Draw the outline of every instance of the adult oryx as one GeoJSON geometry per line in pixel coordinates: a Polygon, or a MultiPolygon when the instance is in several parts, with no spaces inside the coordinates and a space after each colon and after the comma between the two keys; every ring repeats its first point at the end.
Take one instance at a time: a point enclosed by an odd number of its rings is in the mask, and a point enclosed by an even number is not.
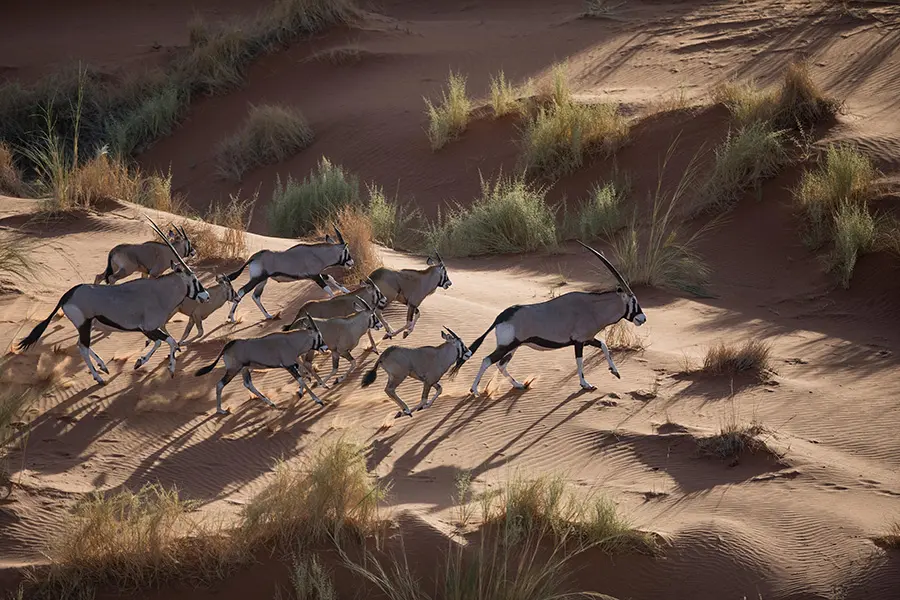
{"type": "Polygon", "coordinates": [[[603,254],[579,241],[581,245],[598,257],[618,281],[617,290],[601,292],[570,292],[541,303],[510,306],[498,315],[489,329],[470,345],[471,352],[475,353],[490,331],[496,329],[497,347],[483,361],[471,389],[472,394],[477,394],[480,381],[487,368],[496,363],[501,373],[519,390],[525,387],[508,373],[507,366],[518,348],[523,345],[542,351],[574,346],[577,367],[581,388],[588,390],[597,389],[585,380],[583,372],[583,348],[587,345],[603,350],[613,376],[620,377],[604,342],[594,338],[600,331],[624,318],[638,326],[647,321],[636,297],[623,277],[603,254]]]}
{"type": "Polygon", "coordinates": [[[168,246],[158,241],[148,241],[136,244],[125,243],[114,246],[108,253],[106,270],[95,277],[94,284],[106,283],[112,284],[136,272],[140,272],[142,277],[158,277],[176,264],[176,259],[171,248],[180,256],[186,259],[195,257],[197,253],[184,229],[171,225],[167,240],[163,235],[164,241],[168,242],[168,246]]]}
{"type": "Polygon", "coordinates": [[[174,272],[156,278],[138,279],[112,286],[93,284],[78,284],[64,293],[49,316],[35,327],[18,345],[19,350],[27,350],[40,339],[53,317],[60,307],[79,332],[79,350],[93,377],[97,383],[104,383],[91,361],[92,357],[104,373],[110,373],[105,364],[91,348],[91,328],[94,320],[119,331],[141,332],[154,343],[153,347],[136,361],[135,369],[145,364],[164,340],[170,345],[169,371],[174,377],[176,342],[163,328],[170,316],[185,298],[205,302],[209,300],[209,294],[156,224],[148,217],[156,233],[168,244],[177,260],[174,272]]]}
{"type": "Polygon", "coordinates": [[[326,235],[324,243],[298,244],[284,251],[262,250],[254,254],[236,271],[228,275],[228,280],[233,281],[249,266],[250,280],[239,289],[228,318],[233,322],[236,308],[246,293],[253,289],[253,299],[267,320],[273,318],[261,303],[261,296],[269,278],[282,282],[288,282],[309,279],[314,281],[333,298],[334,294],[329,285],[334,283],[343,293],[350,293],[347,289],[336,283],[332,277],[320,274],[323,270],[331,266],[353,267],[354,263],[349,248],[336,226],[337,243],[330,235],[326,235]]]}
{"type": "Polygon", "coordinates": [[[429,257],[427,261],[428,268],[422,270],[408,269],[395,270],[384,267],[379,268],[372,272],[369,277],[387,298],[389,303],[395,301],[407,305],[407,323],[399,329],[394,330],[385,320],[384,325],[388,332],[384,338],[390,338],[403,331],[403,339],[411,334],[420,315],[419,307],[423,301],[439,287],[446,289],[452,285],[443,261],[440,255],[435,251],[436,259],[429,257]]]}

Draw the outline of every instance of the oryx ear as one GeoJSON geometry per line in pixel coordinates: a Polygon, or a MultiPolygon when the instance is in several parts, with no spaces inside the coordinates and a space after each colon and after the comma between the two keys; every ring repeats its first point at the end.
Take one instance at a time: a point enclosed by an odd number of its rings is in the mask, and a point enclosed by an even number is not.
{"type": "Polygon", "coordinates": [[[620,294],[624,293],[624,291],[621,285],[617,285],[616,290],[617,293],[620,294]]]}
{"type": "Polygon", "coordinates": [[[426,264],[430,266],[434,266],[440,263],[434,258],[429,256],[426,261],[426,264]]]}
{"type": "Polygon", "coordinates": [[[355,301],[353,305],[354,310],[358,312],[361,312],[367,309],[358,301],[355,301]]]}
{"type": "Polygon", "coordinates": [[[325,237],[325,241],[330,244],[332,244],[336,243],[334,239],[330,234],[326,234],[325,237]]]}
{"type": "Polygon", "coordinates": [[[449,341],[453,340],[452,339],[452,336],[451,336],[447,333],[443,331],[441,331],[441,336],[444,340],[449,341]]]}

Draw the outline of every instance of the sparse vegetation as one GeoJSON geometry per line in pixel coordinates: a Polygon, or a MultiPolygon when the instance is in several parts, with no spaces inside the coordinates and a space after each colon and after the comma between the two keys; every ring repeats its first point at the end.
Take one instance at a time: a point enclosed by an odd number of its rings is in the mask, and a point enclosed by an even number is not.
{"type": "Polygon", "coordinates": [[[522,106],[516,95],[516,91],[510,82],[506,80],[505,73],[501,70],[497,76],[492,76],[490,86],[491,104],[495,117],[500,117],[509,114],[515,114],[521,112],[522,106]]]}
{"type": "MultiPolygon", "coordinates": [[[[306,555],[298,553],[293,557],[291,573],[291,599],[296,600],[337,600],[337,594],[334,588],[333,578],[314,554],[306,555]]],[[[276,590],[275,600],[280,600],[282,596],[280,590],[276,590]]]]}
{"type": "Polygon", "coordinates": [[[373,243],[374,236],[371,217],[362,207],[346,205],[334,216],[332,221],[319,223],[318,235],[322,237],[327,233],[333,233],[332,222],[336,223],[349,247],[354,260],[354,266],[345,273],[345,281],[360,282],[374,270],[382,266],[382,260],[377,248],[373,243]]]}
{"type": "Polygon", "coordinates": [[[5,195],[19,197],[24,196],[26,191],[21,173],[15,163],[12,151],[6,143],[0,142],[0,194],[5,195]]]}
{"type": "Polygon", "coordinates": [[[436,248],[445,256],[464,256],[531,251],[556,245],[555,214],[545,201],[545,189],[527,182],[523,176],[505,178],[501,173],[494,182],[481,180],[481,195],[469,209],[458,206],[444,219],[439,218],[426,233],[426,244],[428,248],[436,248]]]}
{"type": "Polygon", "coordinates": [[[876,537],[875,541],[882,545],[896,550],[900,550],[900,520],[895,520],[893,523],[889,524],[886,534],[876,537]]]}
{"type": "Polygon", "coordinates": [[[837,273],[842,287],[849,288],[854,268],[859,257],[875,249],[878,235],[878,222],[865,204],[855,204],[845,200],[835,214],[833,227],[834,247],[831,252],[828,260],[830,270],[837,273]]]}
{"type": "Polygon", "coordinates": [[[641,284],[664,288],[672,287],[700,293],[709,276],[709,269],[696,251],[696,246],[704,234],[717,223],[715,218],[687,237],[676,221],[676,210],[696,177],[696,163],[692,161],[672,192],[664,192],[662,188],[663,173],[675,147],[673,143],[667,151],[657,183],[647,233],[642,237],[637,212],[633,213],[631,221],[613,240],[612,249],[616,257],[617,268],[632,285],[641,284]]]}
{"type": "Polygon", "coordinates": [[[502,524],[506,544],[513,544],[536,536],[551,535],[560,540],[574,540],[600,548],[609,553],[633,551],[642,552],[654,552],[658,544],[652,535],[635,529],[619,515],[615,505],[605,497],[593,495],[585,497],[572,493],[561,476],[546,476],[534,479],[514,478],[494,493],[482,496],[483,521],[488,524],[502,524]]]}
{"type": "Polygon", "coordinates": [[[175,489],[167,489],[157,484],[147,484],[137,492],[125,490],[108,496],[97,491],[77,505],[68,527],[56,540],[49,552],[50,566],[38,585],[45,596],[60,598],[76,597],[98,586],[111,586],[121,590],[146,589],[164,581],[187,577],[202,581],[220,577],[232,566],[246,559],[240,546],[219,528],[197,520],[191,514],[195,507],[194,503],[183,499],[175,489]]]}
{"type": "Polygon", "coordinates": [[[842,205],[848,202],[864,208],[873,194],[873,185],[878,173],[870,159],[852,146],[844,144],[830,144],[826,152],[823,163],[813,170],[806,171],[794,192],[795,199],[806,215],[807,227],[805,232],[807,243],[813,248],[818,248],[834,236],[835,217],[841,209],[842,205]]]}
{"type": "Polygon", "coordinates": [[[247,120],[240,129],[221,143],[217,155],[219,170],[223,176],[238,180],[248,171],[254,167],[281,162],[309,145],[313,139],[313,131],[300,111],[292,107],[273,105],[251,106],[247,120]]]}
{"type": "Polygon", "coordinates": [[[410,248],[413,243],[413,232],[411,224],[418,218],[420,213],[418,208],[401,205],[397,200],[388,200],[384,193],[382,188],[374,185],[368,185],[369,199],[367,208],[371,220],[374,239],[390,248],[410,248]]]}
{"type": "Polygon", "coordinates": [[[726,139],[716,150],[713,168],[699,195],[699,210],[726,211],[734,205],[744,191],[750,188],[758,188],[762,182],[777,173],[787,160],[787,153],[782,143],[782,134],[771,129],[767,122],[758,121],[743,127],[735,134],[729,133],[726,139]]]}
{"type": "Polygon", "coordinates": [[[386,492],[385,488],[374,480],[367,471],[365,457],[357,445],[341,440],[321,443],[303,467],[277,462],[272,481],[243,508],[241,528],[237,535],[251,543],[277,542],[283,545],[291,545],[296,539],[322,540],[329,536],[339,540],[346,535],[363,536],[374,531],[378,524],[378,506],[386,492]]]}
{"type": "Polygon", "coordinates": [[[284,184],[278,178],[269,207],[269,226],[274,234],[285,237],[298,237],[314,231],[318,225],[331,219],[345,206],[361,206],[359,181],[357,176],[330,162],[327,158],[323,157],[320,161],[316,170],[299,182],[289,176],[284,184]]]}
{"type": "Polygon", "coordinates": [[[429,118],[429,126],[427,130],[427,134],[433,150],[438,150],[448,143],[458,138],[468,125],[471,108],[471,103],[466,91],[466,77],[451,71],[448,80],[447,90],[442,92],[442,99],[438,105],[434,105],[429,99],[425,98],[426,112],[429,118]]]}
{"type": "Polygon", "coordinates": [[[745,452],[754,453],[767,450],[765,444],[759,437],[765,430],[759,423],[753,423],[748,425],[738,423],[732,420],[721,428],[718,434],[698,439],[697,443],[701,454],[718,457],[722,459],[735,459],[745,452]]]}
{"type": "Polygon", "coordinates": [[[186,219],[181,224],[186,230],[201,258],[228,259],[241,259],[246,257],[246,231],[249,229],[253,207],[258,197],[258,192],[251,198],[242,200],[239,195],[230,195],[228,203],[213,203],[204,219],[186,219]],[[209,224],[221,226],[227,229],[220,235],[209,224]]]}
{"type": "Polygon", "coordinates": [[[610,239],[622,225],[622,205],[625,199],[627,187],[621,187],[612,182],[594,185],[587,199],[578,207],[577,224],[574,228],[583,240],[602,239],[610,239]]]}
{"type": "Polygon", "coordinates": [[[827,118],[835,116],[839,108],[839,103],[832,98],[826,97],[812,79],[807,64],[803,62],[794,62],[786,68],[781,85],[775,89],[760,89],[752,83],[727,82],[720,85],[713,91],[713,100],[725,104],[741,127],[763,122],[769,122],[772,130],[781,130],[798,128],[807,129],[827,118]]]}
{"type": "Polygon", "coordinates": [[[769,369],[771,350],[771,344],[765,341],[753,338],[741,343],[729,344],[721,341],[709,348],[704,359],[702,371],[711,375],[725,375],[732,376],[748,372],[762,378],[769,369]]]}
{"type": "Polygon", "coordinates": [[[34,273],[36,265],[32,255],[35,245],[31,238],[18,233],[11,233],[1,232],[0,237],[0,280],[9,277],[23,278],[34,273]]]}
{"type": "Polygon", "coordinates": [[[616,14],[617,9],[626,4],[625,0],[618,1],[612,0],[585,0],[584,3],[585,8],[582,14],[582,18],[600,19],[611,18],[616,14]]]}
{"type": "Polygon", "coordinates": [[[636,327],[631,323],[625,320],[621,320],[606,329],[603,339],[611,351],[626,352],[634,352],[643,351],[645,347],[644,339],[636,333],[636,327]]]}
{"type": "Polygon", "coordinates": [[[528,120],[522,134],[521,142],[525,166],[530,171],[552,178],[567,174],[582,166],[586,158],[592,156],[608,156],[616,152],[627,140],[629,127],[625,119],[613,104],[579,104],[564,95],[568,92],[561,90],[556,94],[567,98],[560,104],[556,99],[548,106],[539,107],[537,113],[528,120]]]}

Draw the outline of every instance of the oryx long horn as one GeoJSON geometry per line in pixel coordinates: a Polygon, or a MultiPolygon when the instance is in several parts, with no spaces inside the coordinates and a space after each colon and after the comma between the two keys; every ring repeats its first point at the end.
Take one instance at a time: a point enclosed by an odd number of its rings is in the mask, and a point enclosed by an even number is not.
{"type": "Polygon", "coordinates": [[[624,278],[612,264],[603,254],[580,241],[581,240],[576,240],[578,243],[598,257],[610,271],[628,294],[633,294],[632,290],[624,278]]]}
{"type": "Polygon", "coordinates": [[[156,232],[163,240],[169,247],[175,255],[180,264],[188,271],[186,272],[192,273],[191,270],[177,251],[169,240],[167,236],[163,234],[161,230],[155,222],[148,216],[146,217],[150,222],[153,228],[156,232]]]}
{"type": "Polygon", "coordinates": [[[372,311],[372,309],[370,305],[365,301],[365,299],[359,296],[355,297],[365,306],[368,311],[372,311]]]}
{"type": "Polygon", "coordinates": [[[444,262],[441,256],[435,247],[435,254],[439,261],[443,266],[444,262]]]}
{"type": "Polygon", "coordinates": [[[319,332],[319,329],[317,325],[311,316],[309,315],[307,311],[303,311],[303,316],[307,319],[311,326],[315,331],[319,332]]]}
{"type": "Polygon", "coordinates": [[[461,339],[453,330],[446,326],[443,327],[452,335],[457,339],[461,339]]]}
{"type": "Polygon", "coordinates": [[[345,243],[342,235],[337,226],[333,224],[333,227],[338,237],[340,243],[343,244],[345,243]]]}

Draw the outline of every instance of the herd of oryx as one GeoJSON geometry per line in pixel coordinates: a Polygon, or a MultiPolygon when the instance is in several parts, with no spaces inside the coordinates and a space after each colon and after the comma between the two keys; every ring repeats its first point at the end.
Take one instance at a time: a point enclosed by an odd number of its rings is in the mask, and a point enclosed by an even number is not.
{"type": "MultiPolygon", "coordinates": [[[[222,389],[240,372],[246,389],[270,406],[275,405],[255,387],[250,376],[253,369],[285,368],[297,381],[301,398],[305,390],[319,406],[324,403],[312,390],[312,378],[325,389],[328,381],[337,372],[341,357],[350,362],[347,373],[332,382],[339,385],[357,365],[351,353],[366,333],[374,352],[379,353],[372,331],[384,327],[386,340],[402,332],[404,338],[414,332],[421,303],[439,287],[446,289],[452,286],[442,257],[429,258],[426,270],[377,268],[352,292],[322,272],[331,266],[352,267],[354,263],[349,247],[335,226],[336,239],[327,234],[321,243],[300,243],[284,251],[263,250],[251,255],[235,273],[216,276],[216,284],[207,290],[184,260],[198,254],[184,229],[173,226],[167,235],[148,217],[153,229],[163,240],[115,246],[108,254],[106,270],[91,284],[78,284],[64,293],[51,313],[17,344],[24,351],[37,343],[60,308],[78,331],[78,349],[96,383],[104,383],[97,369],[108,375],[108,367],[91,347],[91,329],[95,320],[114,330],[144,333],[152,347],[135,362],[135,370],[145,364],[164,341],[169,345],[169,371],[175,376],[175,355],[195,325],[198,339],[204,335],[202,320],[229,302],[233,303],[228,318],[232,323],[237,306],[248,291],[266,319],[273,319],[260,300],[267,281],[314,280],[330,298],[306,302],[283,330],[252,338],[231,340],[225,343],[213,363],[197,371],[196,376],[208,374],[222,359],[226,372],[216,385],[217,413],[228,414],[221,404],[222,389]],[[401,329],[392,329],[381,313],[393,301],[407,305],[407,322],[401,329]],[[311,365],[316,352],[331,352],[333,370],[323,380],[311,365]],[[165,326],[177,311],[190,318],[180,341],[176,342],[165,326]],[[250,280],[236,292],[231,284],[247,269],[250,280]],[[115,284],[132,273],[142,273],[140,278],[115,284]],[[336,296],[331,287],[343,292],[336,296]]],[[[384,392],[400,406],[399,417],[430,406],[443,391],[439,381],[449,370],[452,377],[494,329],[497,347],[483,360],[470,391],[475,395],[485,371],[494,364],[516,389],[526,387],[510,375],[506,368],[520,345],[543,351],[573,346],[581,388],[594,389],[583,377],[583,350],[585,345],[601,349],[614,376],[620,377],[605,343],[595,336],[623,318],[640,326],[647,319],[627,282],[603,254],[578,241],[608,268],[619,284],[615,290],[603,292],[573,291],[543,302],[511,306],[501,312],[487,330],[469,346],[446,325],[441,333],[444,342],[437,346],[406,347],[392,346],[383,351],[361,382],[364,388],[375,381],[380,366],[389,376],[384,392]],[[408,376],[423,383],[422,399],[412,411],[395,390],[408,376]]]]}

